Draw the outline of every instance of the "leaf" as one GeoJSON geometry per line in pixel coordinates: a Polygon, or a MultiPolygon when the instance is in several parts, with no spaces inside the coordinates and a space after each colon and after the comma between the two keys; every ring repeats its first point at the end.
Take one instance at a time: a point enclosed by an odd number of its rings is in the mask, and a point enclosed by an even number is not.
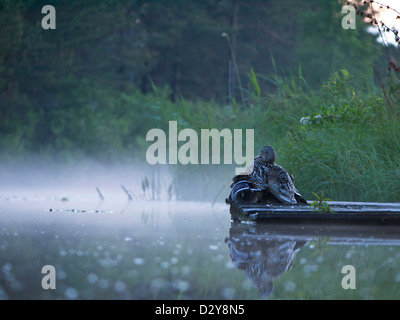
{"type": "Polygon", "coordinates": [[[256,93],[257,97],[261,97],[261,90],[258,82],[257,77],[252,67],[251,69],[249,78],[254,90],[256,91],[256,93]]]}
{"type": "Polygon", "coordinates": [[[317,194],[313,192],[311,193],[319,200],[320,200],[320,196],[317,194]]]}

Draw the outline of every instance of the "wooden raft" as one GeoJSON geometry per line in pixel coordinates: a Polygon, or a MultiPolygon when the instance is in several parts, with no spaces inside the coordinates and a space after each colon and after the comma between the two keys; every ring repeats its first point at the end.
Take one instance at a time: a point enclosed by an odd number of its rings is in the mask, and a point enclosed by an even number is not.
{"type": "Polygon", "coordinates": [[[286,205],[288,204],[255,204],[233,203],[231,205],[230,212],[233,220],[246,221],[288,222],[311,222],[322,223],[327,222],[352,223],[400,223],[400,203],[355,202],[326,201],[333,212],[331,213],[322,213],[314,212],[314,209],[308,205],[304,204],[286,205]]]}

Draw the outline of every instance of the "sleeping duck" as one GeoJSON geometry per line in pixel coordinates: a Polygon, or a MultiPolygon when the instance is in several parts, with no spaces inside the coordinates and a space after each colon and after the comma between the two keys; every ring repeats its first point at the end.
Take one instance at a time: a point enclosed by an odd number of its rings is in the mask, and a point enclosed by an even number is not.
{"type": "Polygon", "coordinates": [[[231,195],[227,201],[228,203],[239,200],[237,197],[232,198],[232,192],[241,196],[240,202],[249,202],[254,203],[258,201],[270,203],[285,203],[289,204],[302,203],[307,203],[306,201],[297,190],[294,185],[294,178],[286,172],[287,171],[280,166],[275,164],[276,156],[275,149],[271,146],[267,146],[262,149],[261,154],[256,157],[243,174],[238,175],[233,178],[231,186],[232,190],[231,195]],[[247,186],[246,193],[241,194],[243,190],[235,190],[238,185],[242,186],[245,182],[247,186]]]}
{"type": "Polygon", "coordinates": [[[261,154],[254,159],[254,165],[253,170],[249,176],[257,188],[263,190],[268,190],[279,202],[291,204],[302,203],[307,203],[295,187],[293,177],[287,173],[285,169],[275,163],[276,157],[276,152],[272,146],[267,146],[262,149],[261,154]]]}

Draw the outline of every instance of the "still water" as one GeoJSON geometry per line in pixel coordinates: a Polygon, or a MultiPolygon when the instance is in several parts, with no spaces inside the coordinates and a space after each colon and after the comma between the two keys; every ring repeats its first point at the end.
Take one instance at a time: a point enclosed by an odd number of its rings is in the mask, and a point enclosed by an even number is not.
{"type": "Polygon", "coordinates": [[[0,299],[400,299],[400,227],[313,226],[299,225],[238,224],[230,221],[229,207],[224,204],[197,203],[193,202],[62,201],[54,199],[1,198],[0,203],[0,299]],[[42,268],[46,265],[54,266],[56,273],[56,289],[42,289],[42,268]],[[355,267],[355,289],[344,289],[341,284],[345,275],[341,269],[348,264],[355,267]]]}

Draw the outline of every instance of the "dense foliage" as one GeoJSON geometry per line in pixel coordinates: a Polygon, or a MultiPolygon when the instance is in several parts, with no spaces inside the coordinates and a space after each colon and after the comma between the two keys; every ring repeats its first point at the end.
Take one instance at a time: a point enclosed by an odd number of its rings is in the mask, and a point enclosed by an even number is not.
{"type": "Polygon", "coordinates": [[[92,158],[115,161],[125,156],[143,159],[148,144],[144,138],[150,128],[168,128],[168,120],[177,120],[180,128],[255,128],[256,151],[266,143],[276,145],[280,163],[293,173],[306,198],[322,191],[332,199],[400,201],[400,174],[398,162],[400,148],[398,81],[387,77],[386,55],[396,50],[378,45],[375,37],[365,31],[365,25],[358,16],[356,30],[344,30],[341,26],[341,5],[337,1],[297,0],[278,1],[270,0],[210,0],[194,1],[180,0],[86,1],[56,0],[52,2],[57,11],[57,30],[42,30],[41,25],[43,0],[0,0],[0,149],[3,160],[35,154],[57,157],[92,158]]]}

